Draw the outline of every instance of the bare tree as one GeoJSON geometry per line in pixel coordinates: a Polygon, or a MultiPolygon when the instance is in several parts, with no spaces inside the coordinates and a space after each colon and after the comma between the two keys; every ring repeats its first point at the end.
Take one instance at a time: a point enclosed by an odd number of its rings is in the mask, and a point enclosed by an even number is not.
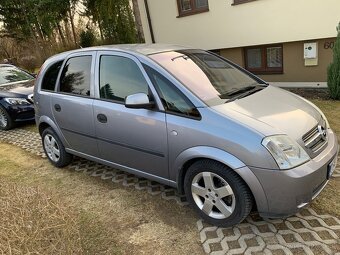
{"type": "Polygon", "coordinates": [[[137,32],[138,41],[140,42],[144,42],[144,34],[142,24],[141,18],[140,11],[138,3],[138,0],[132,0],[133,10],[137,32]]]}

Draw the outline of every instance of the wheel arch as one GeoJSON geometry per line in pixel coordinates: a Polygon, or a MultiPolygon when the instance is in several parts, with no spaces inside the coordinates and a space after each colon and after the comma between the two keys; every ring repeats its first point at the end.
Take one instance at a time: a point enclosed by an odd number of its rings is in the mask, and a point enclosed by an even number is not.
{"type": "Polygon", "coordinates": [[[255,201],[254,202],[256,206],[259,211],[268,211],[268,205],[266,196],[262,186],[254,174],[243,162],[233,155],[225,151],[216,148],[210,147],[200,146],[198,147],[191,148],[181,153],[177,158],[174,165],[177,176],[176,175],[177,188],[180,194],[184,194],[184,178],[187,171],[190,166],[196,162],[200,160],[212,160],[221,163],[225,165],[236,172],[245,183],[247,185],[253,196],[255,201]]]}
{"type": "Polygon", "coordinates": [[[58,127],[57,126],[49,117],[45,116],[41,116],[39,119],[39,123],[38,127],[39,133],[41,136],[43,132],[46,128],[52,128],[55,133],[56,133],[63,144],[65,148],[69,147],[67,142],[65,138],[58,127]]]}

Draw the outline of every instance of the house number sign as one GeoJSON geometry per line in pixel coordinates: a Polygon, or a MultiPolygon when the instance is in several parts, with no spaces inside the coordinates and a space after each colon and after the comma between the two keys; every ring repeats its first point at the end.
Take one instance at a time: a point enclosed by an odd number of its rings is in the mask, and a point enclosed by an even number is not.
{"type": "Polygon", "coordinates": [[[324,45],[324,49],[333,49],[335,44],[335,42],[333,41],[331,42],[325,42],[324,45]]]}

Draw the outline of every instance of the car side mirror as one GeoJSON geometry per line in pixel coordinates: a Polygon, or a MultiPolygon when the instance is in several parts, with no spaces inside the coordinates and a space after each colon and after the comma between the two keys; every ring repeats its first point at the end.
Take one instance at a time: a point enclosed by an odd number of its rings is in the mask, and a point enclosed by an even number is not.
{"type": "Polygon", "coordinates": [[[125,102],[125,107],[129,108],[142,109],[140,108],[150,109],[154,107],[155,106],[154,102],[150,102],[148,95],[144,93],[135,93],[137,94],[133,94],[126,97],[125,102]]]}

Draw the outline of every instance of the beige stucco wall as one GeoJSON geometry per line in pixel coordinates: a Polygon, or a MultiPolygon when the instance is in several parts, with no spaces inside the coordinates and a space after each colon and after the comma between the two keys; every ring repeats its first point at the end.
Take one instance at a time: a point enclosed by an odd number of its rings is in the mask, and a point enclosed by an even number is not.
{"type": "MultiPolygon", "coordinates": [[[[334,42],[336,38],[328,38],[326,39],[307,41],[292,42],[288,43],[283,43],[283,74],[259,75],[263,79],[270,82],[326,82],[327,78],[327,66],[331,63],[333,54],[331,48],[325,49],[324,46],[326,42],[334,42]],[[304,49],[304,42],[318,42],[318,66],[305,66],[304,55],[303,53],[304,49]]],[[[244,67],[244,63],[243,48],[234,48],[230,49],[223,49],[220,51],[221,55],[240,65],[244,67]]]]}
{"type": "MultiPolygon", "coordinates": [[[[332,37],[336,35],[335,28],[340,20],[340,0],[259,0],[243,4],[232,6],[233,0],[209,0],[209,12],[178,18],[177,0],[148,0],[151,18],[156,42],[161,43],[172,43],[192,46],[207,49],[216,49],[237,47],[272,43],[296,41],[332,37]]],[[[146,37],[146,42],[151,42],[144,5],[144,0],[139,0],[146,37]]]]}

